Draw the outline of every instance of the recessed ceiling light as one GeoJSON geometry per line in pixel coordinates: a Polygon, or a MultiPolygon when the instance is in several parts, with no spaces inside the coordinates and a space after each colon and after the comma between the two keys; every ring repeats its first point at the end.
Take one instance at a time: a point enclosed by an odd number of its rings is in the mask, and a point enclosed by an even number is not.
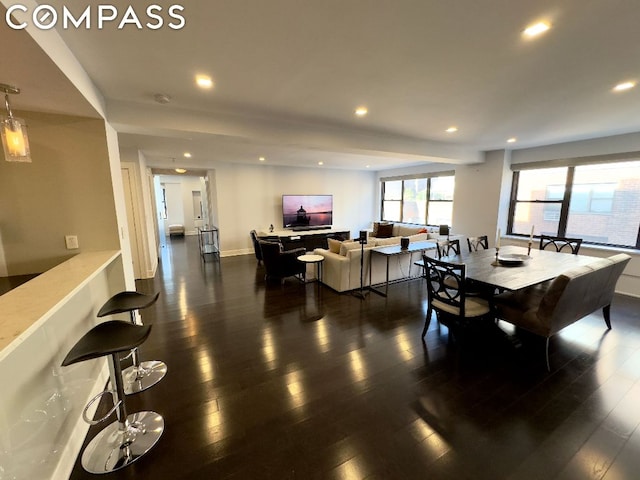
{"type": "Polygon", "coordinates": [[[267,159],[265,157],[261,156],[260,158],[259,156],[259,161],[262,162],[263,162],[267,159]]]}
{"type": "Polygon", "coordinates": [[[323,161],[319,161],[318,164],[319,165],[321,166],[325,164],[324,163],[323,161]]]}
{"type": "Polygon", "coordinates": [[[183,168],[176,168],[175,171],[180,174],[183,174],[187,172],[187,170],[183,168]]]}
{"type": "Polygon", "coordinates": [[[537,36],[549,30],[552,26],[547,22],[543,21],[532,25],[528,27],[523,31],[523,35],[530,38],[537,36]]]}
{"type": "Polygon", "coordinates": [[[512,137],[507,140],[507,143],[515,143],[517,140],[517,138],[513,137],[512,137]]]}
{"type": "Polygon", "coordinates": [[[361,117],[363,117],[367,115],[368,114],[368,110],[367,107],[363,106],[359,106],[361,107],[357,107],[354,112],[356,116],[361,117]]]}
{"type": "Polygon", "coordinates": [[[209,89],[213,87],[213,81],[210,76],[204,75],[196,75],[196,84],[201,88],[205,89],[209,89]]]}
{"type": "Polygon", "coordinates": [[[628,90],[635,87],[637,82],[633,81],[628,81],[619,84],[614,87],[613,90],[617,92],[622,91],[628,90]]]}
{"type": "Polygon", "coordinates": [[[170,103],[171,99],[169,95],[161,93],[158,93],[154,95],[154,100],[158,103],[162,104],[166,104],[170,103]]]}
{"type": "Polygon", "coordinates": [[[369,169],[370,167],[370,165],[366,165],[366,168],[369,169]]]}
{"type": "Polygon", "coordinates": [[[185,152],[183,156],[186,158],[192,158],[192,154],[189,152],[185,152]]]}
{"type": "Polygon", "coordinates": [[[446,131],[448,133],[454,133],[458,131],[458,128],[454,126],[449,127],[446,131]]]}

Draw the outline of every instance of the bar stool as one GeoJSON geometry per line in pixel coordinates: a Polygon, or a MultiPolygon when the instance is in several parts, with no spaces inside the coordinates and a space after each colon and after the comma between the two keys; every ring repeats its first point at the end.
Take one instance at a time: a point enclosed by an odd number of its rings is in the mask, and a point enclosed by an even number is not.
{"type": "MultiPolygon", "coordinates": [[[[127,395],[134,394],[144,390],[158,383],[165,375],[167,371],[167,365],[161,361],[148,361],[140,362],[137,348],[133,348],[131,352],[133,364],[124,370],[124,390],[127,395]]],[[[159,292],[152,294],[145,294],[134,291],[123,291],[113,296],[102,306],[97,315],[99,317],[120,313],[129,312],[131,323],[137,325],[135,315],[135,311],[151,306],[156,302],[159,296],[159,292]]]]}
{"type": "Polygon", "coordinates": [[[117,420],[99,432],[85,448],[81,461],[83,468],[88,472],[98,474],[108,473],[123,468],[137,460],[146,453],[157,443],[164,429],[164,420],[162,416],[152,411],[143,411],[128,415],[126,410],[122,371],[120,365],[119,353],[135,348],[144,342],[150,334],[151,326],[143,326],[133,325],[126,321],[112,320],[97,325],[82,337],[69,352],[62,363],[64,366],[109,355],[110,383],[116,389],[103,391],[90,400],[82,414],[84,420],[93,426],[104,421],[116,411],[117,420]],[[87,417],[87,410],[98,400],[107,394],[111,394],[114,406],[103,418],[93,421],[87,417]]]}

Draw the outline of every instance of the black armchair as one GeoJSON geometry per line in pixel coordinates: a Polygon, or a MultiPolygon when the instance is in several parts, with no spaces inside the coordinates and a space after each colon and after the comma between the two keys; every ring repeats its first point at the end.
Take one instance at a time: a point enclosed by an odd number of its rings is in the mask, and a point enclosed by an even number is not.
{"type": "Polygon", "coordinates": [[[256,230],[251,230],[250,233],[250,237],[251,237],[254,248],[255,255],[259,265],[260,264],[261,264],[263,259],[261,250],[256,230]]]}
{"type": "Polygon", "coordinates": [[[265,275],[266,279],[275,278],[282,280],[283,282],[286,277],[304,274],[307,265],[297,260],[297,257],[306,254],[305,248],[299,248],[287,251],[281,251],[281,246],[279,243],[259,240],[259,244],[266,273],[265,275]]]}

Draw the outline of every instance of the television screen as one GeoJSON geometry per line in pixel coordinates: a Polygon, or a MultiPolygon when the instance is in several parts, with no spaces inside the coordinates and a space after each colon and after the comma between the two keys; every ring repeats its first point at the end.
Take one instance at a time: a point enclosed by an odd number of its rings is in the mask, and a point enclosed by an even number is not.
{"type": "Polygon", "coordinates": [[[295,227],[332,226],[332,221],[333,199],[332,195],[283,195],[282,199],[283,217],[283,224],[285,228],[295,227]]]}

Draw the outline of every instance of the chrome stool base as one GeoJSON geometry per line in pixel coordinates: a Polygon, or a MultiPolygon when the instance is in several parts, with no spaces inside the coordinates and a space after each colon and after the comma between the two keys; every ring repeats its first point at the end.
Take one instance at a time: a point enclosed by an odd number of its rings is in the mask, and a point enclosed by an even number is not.
{"type": "Polygon", "coordinates": [[[97,474],[105,474],[121,469],[134,462],[151,449],[160,438],[164,430],[164,420],[162,416],[152,411],[144,411],[128,415],[125,423],[126,427],[123,428],[123,424],[117,421],[112,423],[97,434],[85,449],[81,461],[83,468],[90,473],[97,474]]]}
{"type": "Polygon", "coordinates": [[[127,395],[138,393],[149,388],[157,383],[166,375],[167,369],[167,365],[161,361],[143,361],[137,366],[131,366],[123,370],[124,393],[127,395]]]}

